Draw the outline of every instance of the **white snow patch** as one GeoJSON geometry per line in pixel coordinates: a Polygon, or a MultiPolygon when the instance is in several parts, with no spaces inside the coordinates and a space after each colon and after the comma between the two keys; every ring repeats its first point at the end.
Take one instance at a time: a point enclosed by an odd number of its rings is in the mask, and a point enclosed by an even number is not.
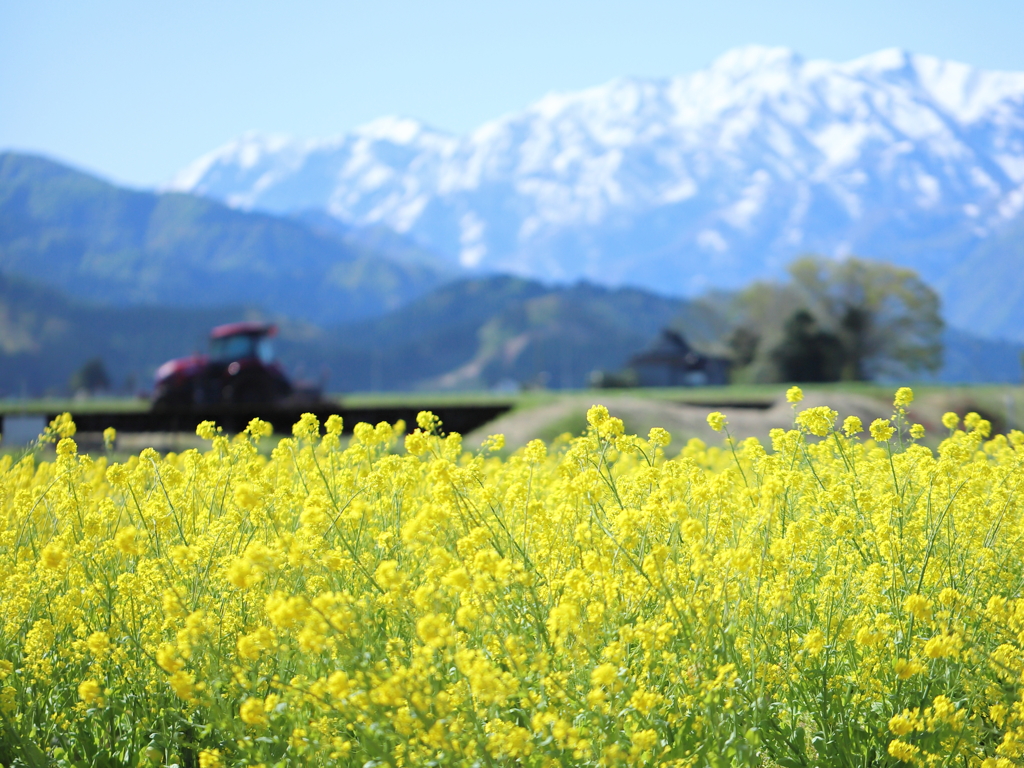
{"type": "Polygon", "coordinates": [[[1005,219],[1014,219],[1024,208],[1024,186],[1014,190],[1004,198],[998,208],[999,214],[1005,219]]]}
{"type": "Polygon", "coordinates": [[[1019,183],[1024,182],[1024,155],[1018,154],[1000,154],[995,156],[996,161],[1002,169],[1014,182],[1019,183]]]}
{"type": "Polygon", "coordinates": [[[743,191],[739,200],[722,213],[722,219],[737,229],[749,229],[751,223],[755,216],[761,212],[767,199],[768,191],[771,184],[771,177],[765,170],[759,169],[752,176],[750,182],[743,191]]]}
{"type": "Polygon", "coordinates": [[[697,194],[698,190],[697,184],[690,178],[681,178],[673,184],[663,189],[659,197],[660,202],[667,204],[677,203],[691,198],[697,194]]]}
{"type": "Polygon", "coordinates": [[[432,198],[426,194],[420,194],[406,201],[388,216],[388,223],[391,228],[400,233],[406,233],[411,230],[432,198]]]}
{"type": "Polygon", "coordinates": [[[478,266],[488,251],[483,241],[486,226],[483,220],[473,212],[465,212],[460,219],[460,239],[461,249],[459,257],[460,264],[465,267],[470,268],[478,266]]]}
{"type": "Polygon", "coordinates": [[[812,137],[812,141],[825,157],[828,166],[836,167],[857,161],[862,146],[875,130],[869,125],[853,123],[833,123],[812,137]]]}
{"type": "Polygon", "coordinates": [[[939,181],[933,176],[923,172],[919,172],[916,179],[919,192],[917,199],[918,204],[924,208],[931,208],[938,204],[941,195],[939,181]]]}

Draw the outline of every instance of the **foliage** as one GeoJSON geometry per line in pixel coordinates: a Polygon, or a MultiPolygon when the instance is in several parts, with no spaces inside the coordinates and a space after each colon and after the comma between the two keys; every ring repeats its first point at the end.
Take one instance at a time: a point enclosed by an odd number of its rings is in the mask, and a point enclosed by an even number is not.
{"type": "Polygon", "coordinates": [[[739,374],[741,379],[768,381],[856,381],[897,378],[938,371],[942,361],[943,326],[937,294],[910,270],[885,263],[849,257],[839,261],[810,255],[789,265],[790,282],[784,283],[758,282],[731,296],[718,298],[717,307],[734,324],[731,340],[739,364],[747,361],[748,370],[739,374]]]}
{"type": "MultiPolygon", "coordinates": [[[[427,412],[397,449],[405,425],[358,425],[346,446],[336,416],[324,426],[306,415],[267,458],[257,445],[270,429],[258,420],[232,440],[206,422],[198,429],[211,448],[162,457],[150,449],[119,464],[78,454],[69,418],[55,420],[46,437],[58,442],[55,462],[0,459],[0,715],[5,765],[238,765],[565,765],[777,766],[1016,765],[1024,754],[1024,503],[1024,433],[988,438],[990,425],[975,414],[944,418],[949,434],[936,453],[917,443],[923,429],[905,421],[912,392],[899,390],[893,419],[875,421],[863,440],[861,423],[820,406],[797,412],[794,429],[773,431],[771,451],[752,438],[717,448],[693,440],[670,459],[664,429],[639,440],[601,406],[590,409],[586,435],[547,446],[537,440],[502,460],[500,436],[472,455],[427,412]]],[[[709,415],[713,428],[728,429],[722,414],[709,415]]]]}
{"type": "Polygon", "coordinates": [[[806,310],[800,309],[786,321],[783,331],[783,340],[770,352],[783,382],[825,382],[838,381],[841,377],[844,358],[843,344],[836,335],[819,328],[813,316],[806,310]]]}
{"type": "Polygon", "coordinates": [[[72,376],[69,385],[72,392],[94,393],[109,390],[111,386],[111,381],[102,358],[95,357],[86,361],[72,376]]]}
{"type": "Polygon", "coordinates": [[[815,315],[840,338],[845,356],[841,378],[845,380],[871,380],[880,376],[899,377],[918,371],[934,371],[940,366],[942,353],[941,336],[943,324],[939,311],[939,297],[911,270],[886,263],[849,257],[841,260],[806,257],[792,263],[789,268],[793,283],[815,315]]]}
{"type": "Polygon", "coordinates": [[[166,360],[204,349],[208,332],[212,326],[256,314],[244,308],[185,309],[170,307],[121,307],[99,306],[73,299],[53,289],[0,273],[0,396],[64,392],[73,376],[88,360],[98,358],[104,361],[113,390],[129,389],[125,382],[135,381],[145,387],[149,385],[154,368],[166,360]]]}

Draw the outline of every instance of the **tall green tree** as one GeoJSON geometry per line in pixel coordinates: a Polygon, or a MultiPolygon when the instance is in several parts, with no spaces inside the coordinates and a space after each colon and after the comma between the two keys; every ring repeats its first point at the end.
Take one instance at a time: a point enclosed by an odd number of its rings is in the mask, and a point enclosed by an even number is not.
{"type": "Polygon", "coordinates": [[[781,380],[786,382],[813,383],[836,381],[840,379],[844,362],[844,348],[837,335],[819,327],[814,317],[805,309],[798,309],[784,324],[782,341],[771,350],[771,356],[781,380]]]}
{"type": "Polygon", "coordinates": [[[901,378],[916,372],[938,370],[942,361],[941,335],[943,328],[938,295],[911,270],[883,262],[851,257],[839,260],[810,255],[795,261],[789,268],[793,286],[802,298],[805,306],[823,327],[838,337],[844,351],[840,377],[845,380],[868,380],[880,377],[901,378]]]}

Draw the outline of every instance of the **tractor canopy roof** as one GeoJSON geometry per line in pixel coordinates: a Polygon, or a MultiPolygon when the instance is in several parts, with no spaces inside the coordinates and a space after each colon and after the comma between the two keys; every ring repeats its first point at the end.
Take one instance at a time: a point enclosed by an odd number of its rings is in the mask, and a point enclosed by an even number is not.
{"type": "Polygon", "coordinates": [[[236,322],[218,326],[212,329],[210,335],[210,339],[220,339],[238,335],[245,335],[272,336],[276,335],[278,329],[276,325],[267,323],[246,321],[244,322],[236,322]]]}

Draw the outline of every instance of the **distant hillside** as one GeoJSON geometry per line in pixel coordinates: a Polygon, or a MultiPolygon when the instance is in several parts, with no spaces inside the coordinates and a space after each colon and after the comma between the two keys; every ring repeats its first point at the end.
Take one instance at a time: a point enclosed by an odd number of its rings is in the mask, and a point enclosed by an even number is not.
{"type": "MultiPolygon", "coordinates": [[[[583,283],[568,287],[552,287],[513,276],[458,281],[441,287],[399,309],[376,319],[326,329],[285,319],[277,343],[282,361],[293,377],[325,380],[330,391],[515,388],[525,386],[576,388],[587,386],[592,370],[619,371],[667,325],[682,330],[693,343],[714,350],[714,342],[724,336],[726,325],[710,303],[666,298],[635,289],[610,289],[583,283]]],[[[0,397],[67,394],[70,376],[90,359],[101,358],[117,391],[130,392],[151,387],[154,369],[165,360],[205,349],[208,330],[215,325],[244,318],[266,318],[257,307],[229,306],[196,309],[153,306],[112,307],[84,302],[28,280],[0,274],[0,397]]],[[[951,383],[1020,382],[1022,345],[988,340],[950,328],[944,333],[945,364],[933,381],[951,383]]]]}
{"type": "MultiPolygon", "coordinates": [[[[590,373],[596,369],[617,370],[687,307],[687,302],[633,289],[611,289],[585,284],[556,288],[513,276],[458,281],[444,286],[387,316],[326,332],[322,340],[323,359],[331,370],[330,387],[344,390],[434,388],[468,389],[535,384],[561,388],[586,386],[590,373]]],[[[281,346],[286,354],[297,354],[299,350],[281,346]]]]}
{"type": "MultiPolygon", "coordinates": [[[[583,387],[593,369],[618,370],[665,326],[688,310],[688,303],[631,289],[613,290],[582,284],[567,288],[555,288],[510,276],[450,283],[381,318],[326,329],[286,322],[277,344],[282,361],[292,375],[316,379],[328,373],[328,386],[332,391],[490,388],[504,386],[583,387]]],[[[210,326],[261,314],[256,308],[224,307],[199,310],[150,306],[114,307],[90,304],[22,278],[0,275],[0,396],[65,394],[71,374],[93,357],[102,359],[117,389],[132,381],[135,387],[149,388],[155,366],[168,359],[204,349],[210,326]]]]}
{"type": "Polygon", "coordinates": [[[23,279],[0,274],[0,396],[66,395],[70,377],[89,359],[101,358],[115,390],[127,393],[150,387],[153,371],[162,361],[204,349],[208,331],[213,326],[253,314],[240,307],[189,309],[143,306],[122,308],[92,305],[70,298],[61,292],[23,279]]]}
{"type": "Polygon", "coordinates": [[[79,299],[119,305],[152,304],[194,307],[257,303],[268,312],[323,324],[333,324],[381,314],[423,293],[448,278],[423,260],[389,261],[367,243],[351,242],[310,228],[296,220],[232,210],[216,202],[185,194],[157,194],[123,189],[41,157],[0,153],[0,271],[18,274],[61,289],[79,299]]]}

